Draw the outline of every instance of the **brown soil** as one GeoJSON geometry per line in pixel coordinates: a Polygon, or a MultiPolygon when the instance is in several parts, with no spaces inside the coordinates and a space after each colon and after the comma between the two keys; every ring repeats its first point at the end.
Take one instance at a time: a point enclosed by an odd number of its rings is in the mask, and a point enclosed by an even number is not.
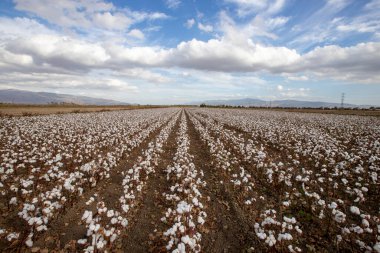
{"type": "Polygon", "coordinates": [[[165,214],[164,202],[162,194],[169,187],[165,170],[171,163],[177,148],[176,139],[178,133],[179,123],[179,119],[169,135],[168,142],[164,145],[163,151],[160,156],[159,164],[156,169],[155,174],[148,179],[147,185],[142,204],[122,237],[122,241],[121,243],[123,252],[148,252],[154,250],[154,231],[162,229],[162,223],[160,219],[165,214]]]}
{"type": "Polygon", "coordinates": [[[110,172],[110,178],[105,179],[98,183],[96,187],[88,190],[70,207],[66,211],[62,216],[51,223],[51,228],[36,241],[34,246],[39,247],[46,247],[50,249],[65,249],[75,248],[71,245],[75,245],[74,241],[85,238],[86,230],[85,226],[80,221],[85,210],[91,209],[95,210],[94,202],[90,207],[85,204],[93,194],[98,194],[98,198],[95,200],[103,200],[108,208],[114,209],[122,192],[122,180],[121,171],[131,168],[141,155],[141,151],[147,148],[149,142],[150,142],[157,136],[159,132],[166,124],[166,123],[154,131],[139,145],[141,146],[135,148],[125,160],[121,161],[117,167],[110,172]]]}
{"type": "Polygon", "coordinates": [[[231,192],[225,185],[220,183],[223,175],[210,164],[211,158],[207,145],[201,139],[199,134],[194,127],[190,120],[188,120],[189,124],[190,148],[190,152],[194,157],[193,161],[196,167],[202,169],[204,173],[204,180],[207,184],[203,192],[204,195],[210,197],[210,201],[205,203],[207,216],[205,233],[202,233],[202,252],[241,252],[252,246],[252,239],[255,238],[250,229],[249,221],[245,219],[241,210],[236,204],[233,198],[234,192],[231,192]]]}
{"type": "Polygon", "coordinates": [[[30,116],[34,115],[57,114],[74,113],[97,112],[111,111],[124,110],[143,109],[156,108],[161,108],[166,106],[132,106],[134,105],[128,106],[102,106],[80,105],[28,105],[6,104],[0,104],[0,116],[30,116]]]}

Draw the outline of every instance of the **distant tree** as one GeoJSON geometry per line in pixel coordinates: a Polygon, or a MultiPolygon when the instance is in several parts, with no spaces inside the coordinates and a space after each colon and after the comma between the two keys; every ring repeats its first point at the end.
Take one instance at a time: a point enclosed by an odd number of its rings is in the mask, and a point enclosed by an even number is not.
{"type": "Polygon", "coordinates": [[[204,103],[203,103],[199,106],[201,107],[205,107],[208,106],[204,103]]]}

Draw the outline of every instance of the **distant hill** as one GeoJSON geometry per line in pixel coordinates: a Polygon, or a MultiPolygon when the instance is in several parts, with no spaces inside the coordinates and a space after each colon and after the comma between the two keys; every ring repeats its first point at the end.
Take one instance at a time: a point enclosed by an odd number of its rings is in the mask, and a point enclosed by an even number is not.
{"type": "Polygon", "coordinates": [[[128,105],[130,104],[112,100],[95,98],[84,96],[78,96],[65,94],[61,94],[45,92],[34,92],[22,90],[7,89],[5,90],[0,90],[0,103],[30,104],[40,104],[63,103],[70,103],[82,105],[128,105]]]}
{"type": "MultiPolygon", "coordinates": [[[[245,98],[244,99],[224,100],[211,100],[189,103],[192,105],[198,105],[203,104],[215,106],[223,105],[232,106],[242,106],[265,107],[302,107],[313,108],[328,107],[326,108],[341,107],[340,103],[336,103],[322,102],[318,101],[316,102],[310,101],[288,100],[279,100],[267,101],[259,99],[245,98]]],[[[344,104],[344,107],[356,107],[367,108],[371,106],[367,105],[364,105],[344,104]]]]}

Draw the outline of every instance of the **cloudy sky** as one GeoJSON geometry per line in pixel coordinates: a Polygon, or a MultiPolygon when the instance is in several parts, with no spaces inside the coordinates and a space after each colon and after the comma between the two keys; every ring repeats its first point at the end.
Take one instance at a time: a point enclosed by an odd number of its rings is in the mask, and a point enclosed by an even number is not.
{"type": "Polygon", "coordinates": [[[341,92],[346,93],[346,103],[380,105],[380,0],[202,0],[139,0],[135,1],[77,0],[0,0],[0,89],[13,88],[35,91],[46,91],[107,98],[134,103],[183,103],[208,99],[244,98],[249,97],[269,100],[278,99],[292,99],[318,101],[340,102],[341,92]]]}

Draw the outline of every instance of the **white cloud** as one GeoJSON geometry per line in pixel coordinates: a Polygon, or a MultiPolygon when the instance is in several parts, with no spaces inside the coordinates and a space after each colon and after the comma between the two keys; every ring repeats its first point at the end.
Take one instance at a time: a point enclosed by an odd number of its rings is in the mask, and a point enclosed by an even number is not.
{"type": "Polygon", "coordinates": [[[281,91],[285,88],[281,85],[277,85],[277,90],[279,91],[281,91]]]}
{"type": "Polygon", "coordinates": [[[15,8],[18,10],[27,12],[46,20],[52,24],[67,28],[80,29],[85,32],[89,32],[96,28],[98,29],[115,30],[126,30],[133,24],[149,20],[164,19],[169,17],[165,14],[160,12],[146,12],[132,11],[126,8],[122,9],[118,9],[111,3],[106,2],[102,0],[88,0],[84,1],[68,0],[53,1],[47,0],[15,0],[15,8]]]}
{"type": "Polygon", "coordinates": [[[195,20],[193,19],[188,19],[185,24],[185,27],[189,28],[188,29],[192,28],[195,23],[195,20]]]}
{"type": "Polygon", "coordinates": [[[171,81],[171,79],[161,74],[157,73],[141,68],[131,68],[127,69],[123,69],[119,70],[114,73],[115,76],[122,76],[138,80],[144,80],[149,82],[150,83],[167,83],[171,81]]]}
{"type": "Polygon", "coordinates": [[[205,25],[200,22],[198,22],[198,29],[200,29],[200,30],[208,33],[213,31],[213,27],[210,25],[205,25]]]}
{"type": "Polygon", "coordinates": [[[312,91],[308,88],[297,88],[299,89],[293,88],[288,88],[286,89],[282,89],[280,93],[280,97],[283,98],[287,99],[292,98],[299,98],[306,97],[310,96],[310,91],[312,91]]]}
{"type": "Polygon", "coordinates": [[[0,76],[0,86],[11,88],[26,89],[34,88],[38,90],[53,89],[59,88],[60,89],[71,89],[102,90],[113,90],[120,91],[137,92],[138,90],[137,86],[129,84],[128,82],[119,78],[112,77],[103,77],[87,75],[86,76],[69,74],[45,73],[5,73],[0,76]]]}
{"type": "Polygon", "coordinates": [[[17,10],[26,11],[45,19],[54,24],[66,27],[83,27],[85,28],[90,27],[91,22],[88,17],[90,15],[91,17],[94,13],[99,12],[109,11],[115,8],[111,3],[106,3],[102,1],[94,0],[85,1],[65,0],[56,1],[42,0],[15,0],[15,7],[17,10]]]}
{"type": "Polygon", "coordinates": [[[244,71],[251,72],[284,67],[298,60],[299,56],[294,50],[291,50],[284,47],[268,47],[254,43],[248,40],[245,44],[236,44],[232,41],[223,38],[219,40],[213,39],[206,42],[193,39],[190,41],[180,43],[175,50],[171,50],[170,60],[178,65],[182,67],[230,72],[237,71],[244,71]]]}
{"type": "Polygon", "coordinates": [[[246,23],[242,24],[236,24],[234,20],[225,12],[221,12],[219,17],[220,21],[220,30],[223,32],[224,36],[229,37],[230,39],[235,41],[239,40],[244,42],[248,39],[252,39],[258,41],[259,38],[267,38],[275,40],[279,37],[273,32],[277,29],[282,27],[289,21],[290,17],[285,17],[279,16],[274,18],[257,15],[246,23]]]}
{"type": "Polygon", "coordinates": [[[65,36],[45,35],[37,35],[27,39],[25,38],[19,38],[8,42],[6,46],[7,50],[14,54],[21,54],[28,55],[34,59],[36,63],[41,65],[48,64],[63,68],[67,68],[70,69],[80,67],[94,67],[103,65],[110,57],[106,51],[101,45],[93,43],[88,43],[84,41],[70,38],[65,36]]]}
{"type": "Polygon", "coordinates": [[[3,41],[16,38],[22,36],[26,37],[28,36],[32,36],[40,34],[57,34],[57,33],[49,29],[45,26],[32,19],[28,18],[22,18],[18,17],[14,18],[0,17],[0,41],[3,41]]]}
{"type": "MultiPolygon", "coordinates": [[[[116,43],[97,43],[70,36],[64,36],[56,34],[34,20],[26,19],[14,19],[13,24],[10,19],[6,19],[8,26],[0,25],[0,34],[9,34],[0,38],[0,59],[1,73],[12,71],[17,71],[21,73],[34,72],[79,73],[87,73],[95,69],[101,70],[122,71],[128,68],[156,68],[179,67],[185,69],[195,69],[206,71],[260,73],[264,72],[289,74],[289,80],[307,80],[307,76],[324,79],[332,78],[349,82],[366,83],[380,83],[379,65],[380,51],[380,43],[373,42],[363,43],[349,47],[330,46],[318,47],[305,54],[300,54],[296,50],[283,47],[270,46],[257,43],[248,38],[244,30],[239,33],[234,24],[230,24],[227,17],[224,26],[226,33],[219,38],[203,41],[195,39],[181,42],[175,47],[169,48],[145,46],[138,46],[132,47],[116,43]],[[23,24],[19,28],[15,28],[13,35],[11,27],[23,24]],[[35,34],[29,29],[37,29],[35,34]],[[23,30],[29,30],[28,33],[23,34],[23,30]]],[[[129,35],[138,38],[143,38],[143,33],[138,30],[132,30],[129,35]]],[[[152,75],[151,81],[156,78],[162,77],[152,75]]],[[[162,78],[159,82],[167,81],[162,78]]]]}
{"type": "Polygon", "coordinates": [[[133,22],[134,21],[130,18],[121,13],[115,13],[113,14],[109,12],[106,12],[102,13],[98,13],[94,14],[94,23],[98,25],[99,27],[111,30],[124,30],[128,28],[133,22]]]}
{"type": "Polygon", "coordinates": [[[250,14],[256,13],[260,13],[260,15],[264,16],[273,15],[278,13],[283,9],[286,4],[286,0],[254,0],[256,1],[248,0],[225,0],[225,2],[235,4],[237,7],[237,14],[240,16],[246,16],[250,14]]]}
{"type": "Polygon", "coordinates": [[[289,39],[288,45],[295,47],[299,50],[303,50],[308,49],[317,45],[321,43],[326,43],[328,42],[333,43],[338,40],[341,34],[336,31],[336,27],[340,22],[340,18],[337,18],[340,12],[350,4],[352,0],[326,0],[324,5],[318,10],[313,13],[306,18],[301,23],[294,26],[289,31],[287,35],[289,39]]]}
{"type": "Polygon", "coordinates": [[[132,29],[128,34],[129,36],[142,40],[145,38],[144,33],[137,29],[132,29]]]}
{"type": "Polygon", "coordinates": [[[178,8],[181,3],[181,1],[179,0],[165,0],[165,3],[167,7],[171,9],[175,9],[178,8]]]}
{"type": "Polygon", "coordinates": [[[294,81],[308,81],[309,79],[310,78],[304,75],[299,76],[295,76],[289,75],[291,76],[287,76],[288,79],[294,81]]]}

